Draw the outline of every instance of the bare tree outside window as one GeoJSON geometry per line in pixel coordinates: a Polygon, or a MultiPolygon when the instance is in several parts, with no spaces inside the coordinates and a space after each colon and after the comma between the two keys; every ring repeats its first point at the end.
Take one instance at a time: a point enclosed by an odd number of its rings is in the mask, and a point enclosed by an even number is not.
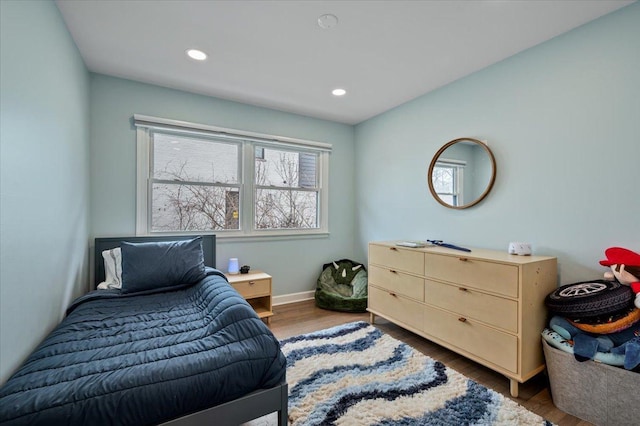
{"type": "Polygon", "coordinates": [[[238,158],[240,151],[238,144],[221,142],[160,133],[154,135],[152,201],[152,231],[197,231],[239,229],[239,179],[238,158]]]}
{"type": "MultiPolygon", "coordinates": [[[[153,149],[153,177],[151,187],[152,231],[187,231],[240,230],[241,204],[239,169],[241,150],[239,144],[165,134],[155,134],[153,149]]],[[[309,229],[318,227],[318,179],[317,170],[318,158],[317,154],[260,147],[255,149],[254,170],[255,205],[254,218],[255,229],[309,229]]]]}
{"type": "Polygon", "coordinates": [[[152,222],[154,231],[171,231],[178,230],[193,231],[239,229],[239,191],[222,187],[179,184],[153,184],[153,215],[152,222]]]}
{"type": "Polygon", "coordinates": [[[318,203],[317,180],[317,156],[313,154],[269,149],[265,148],[263,152],[264,158],[256,158],[255,172],[256,190],[255,213],[255,225],[257,229],[317,228],[317,211],[318,203]]]}

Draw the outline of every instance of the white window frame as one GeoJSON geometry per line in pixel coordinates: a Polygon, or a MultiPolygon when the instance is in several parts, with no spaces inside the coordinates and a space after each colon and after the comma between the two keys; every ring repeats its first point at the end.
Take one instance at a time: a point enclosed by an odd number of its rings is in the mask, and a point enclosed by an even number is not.
{"type": "Polygon", "coordinates": [[[454,206],[459,206],[464,204],[464,169],[467,163],[463,161],[451,159],[438,159],[434,167],[446,168],[450,168],[454,170],[454,193],[438,193],[436,194],[450,195],[454,198],[454,206]]]}
{"type": "Polygon", "coordinates": [[[240,230],[213,230],[205,232],[215,232],[218,238],[287,237],[303,237],[329,235],[329,198],[328,193],[329,157],[333,146],[327,143],[258,133],[156,117],[134,114],[134,123],[136,127],[137,153],[136,200],[136,235],[199,234],[206,231],[184,231],[162,232],[150,230],[151,184],[152,145],[150,135],[153,130],[167,131],[189,135],[212,137],[240,143],[241,148],[240,187],[240,230]],[[255,228],[255,191],[254,174],[256,145],[301,152],[312,152],[318,154],[318,228],[280,229],[259,230],[255,228]]]}

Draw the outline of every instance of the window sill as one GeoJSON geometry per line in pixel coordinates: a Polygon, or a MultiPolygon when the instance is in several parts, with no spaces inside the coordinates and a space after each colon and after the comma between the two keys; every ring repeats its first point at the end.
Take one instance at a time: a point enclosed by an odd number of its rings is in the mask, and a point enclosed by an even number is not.
{"type": "Polygon", "coordinates": [[[275,241],[294,240],[316,239],[327,238],[331,235],[328,231],[319,231],[317,232],[308,233],[292,232],[276,232],[272,233],[250,234],[243,235],[243,234],[228,235],[220,234],[216,234],[216,240],[221,243],[234,241],[253,242],[275,241]]]}
{"type": "Polygon", "coordinates": [[[292,232],[282,231],[266,232],[255,234],[227,234],[223,231],[208,231],[204,232],[190,231],[179,231],[177,232],[155,232],[144,234],[144,236],[155,236],[159,235],[168,236],[174,235],[178,236],[191,235],[198,236],[196,235],[215,234],[217,243],[222,243],[235,241],[252,242],[294,240],[317,239],[328,238],[331,233],[327,231],[307,232],[292,232]]]}

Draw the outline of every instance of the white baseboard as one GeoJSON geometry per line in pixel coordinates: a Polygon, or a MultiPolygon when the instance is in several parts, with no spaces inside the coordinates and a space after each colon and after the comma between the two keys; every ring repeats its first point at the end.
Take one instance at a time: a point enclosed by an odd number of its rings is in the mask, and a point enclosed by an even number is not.
{"type": "Polygon", "coordinates": [[[314,299],[315,290],[308,291],[288,294],[276,296],[273,296],[272,301],[273,306],[281,305],[310,300],[314,299]]]}

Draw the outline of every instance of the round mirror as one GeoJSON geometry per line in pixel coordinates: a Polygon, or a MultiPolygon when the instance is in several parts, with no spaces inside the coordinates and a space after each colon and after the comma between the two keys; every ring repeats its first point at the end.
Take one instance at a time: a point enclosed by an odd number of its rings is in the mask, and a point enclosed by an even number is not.
{"type": "Polygon", "coordinates": [[[493,154],[486,144],[479,140],[471,138],[459,138],[446,143],[434,156],[429,166],[427,178],[430,191],[434,198],[441,204],[449,208],[460,209],[468,208],[480,202],[490,191],[495,181],[496,165],[493,154]]]}

